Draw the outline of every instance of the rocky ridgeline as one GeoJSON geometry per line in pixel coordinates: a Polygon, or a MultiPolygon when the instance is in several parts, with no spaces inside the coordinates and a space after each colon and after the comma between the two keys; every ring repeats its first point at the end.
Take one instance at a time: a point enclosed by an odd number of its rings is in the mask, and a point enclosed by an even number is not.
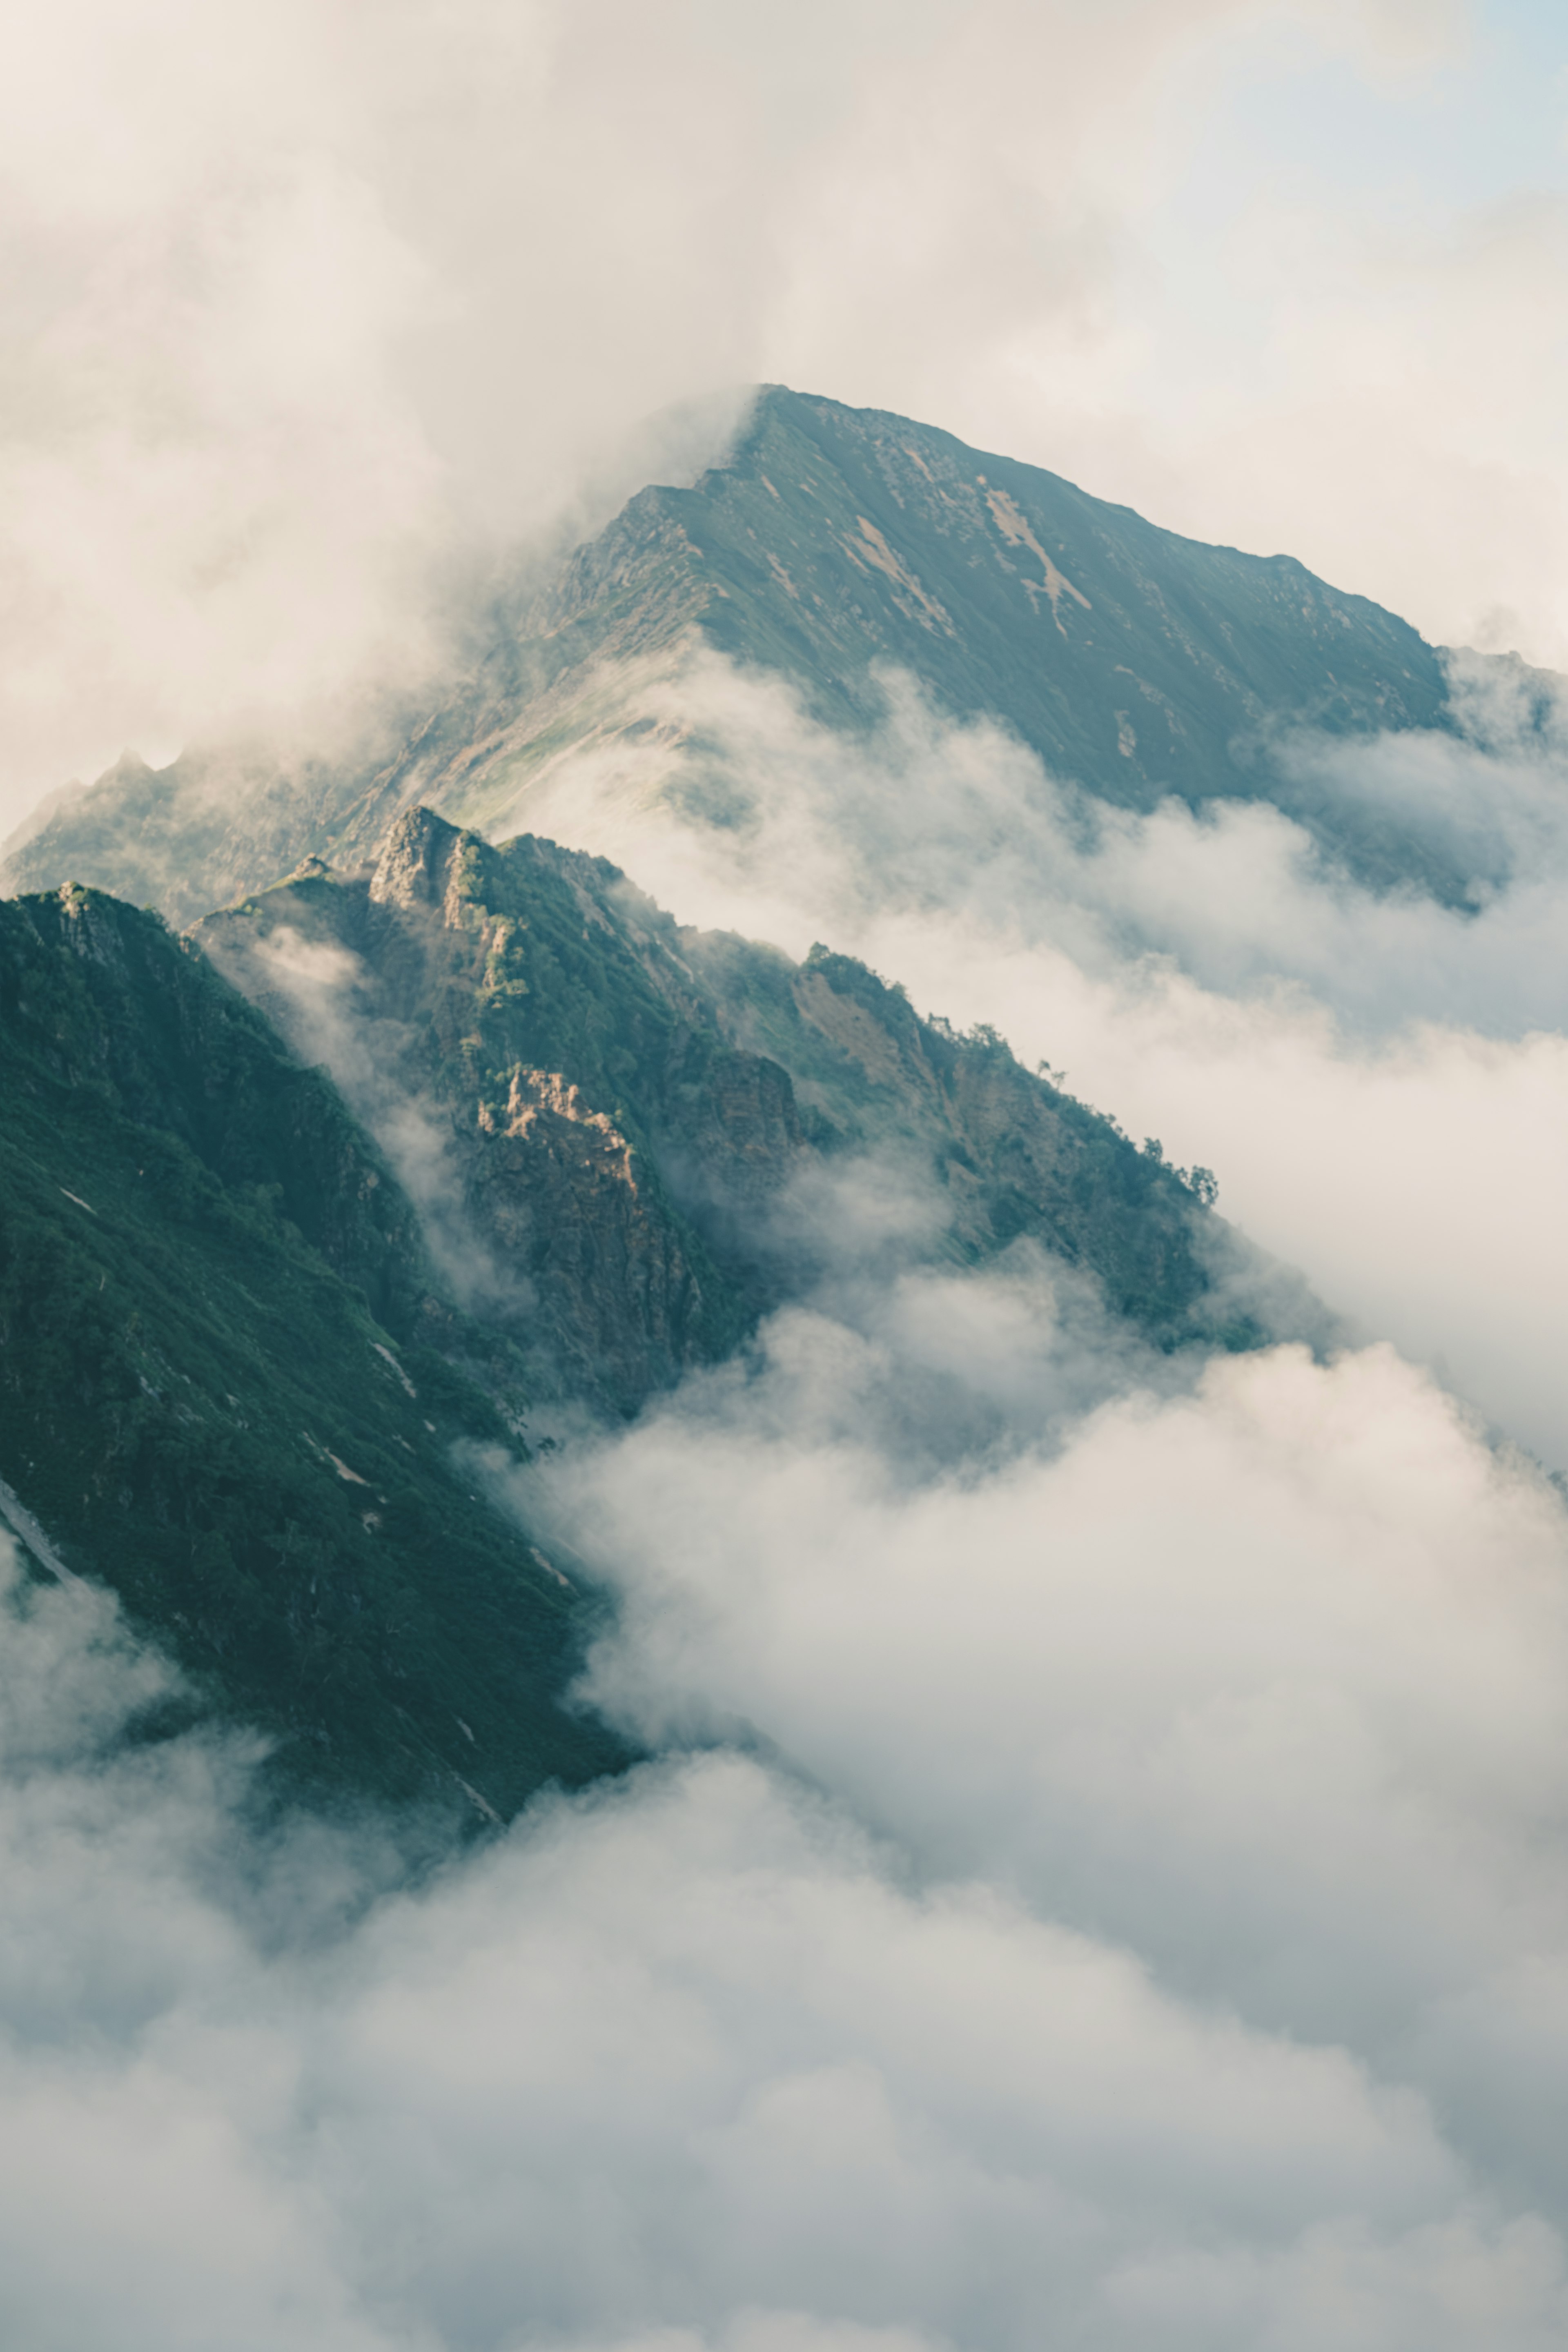
{"type": "Polygon", "coordinates": [[[382,713],[380,727],[346,755],[281,755],[258,744],[196,747],[159,772],[130,756],[87,791],[65,794],[6,847],[6,887],[37,890],[74,875],[163,909],[178,923],[265,884],[310,854],[352,868],[372,858],[389,822],[417,803],[498,839],[532,824],[567,829],[547,795],[573,750],[680,734],[682,667],[703,649],[792,686],[819,721],[853,732],[882,715],[879,675],[889,666],[914,677],[938,713],[993,719],[1034,751],[1060,782],[1118,806],[1149,809],[1169,793],[1194,805],[1218,797],[1272,800],[1313,831],[1328,855],[1375,885],[1411,884],[1461,897],[1469,877],[1398,813],[1322,791],[1279,751],[1296,728],[1350,735],[1456,723],[1446,659],[1394,614],[1319,580],[1297,561],[1207,546],[1163,530],[1040,468],[973,449],[936,427],[768,386],[731,456],[689,488],[647,486],[600,534],[544,573],[521,559],[515,582],[468,617],[463,657],[447,676],[382,713]]]}
{"type": "Polygon", "coordinates": [[[957,1037],[853,961],[819,949],[803,964],[746,940],[680,929],[608,864],[526,835],[499,849],[418,808],[395,821],[369,871],[342,877],[319,862],[176,939],[159,918],[77,887],[0,906],[0,1478],[67,1570],[107,1580],[187,1670],[188,1697],[266,1727],[288,1784],[448,1795],[476,1819],[506,1816],[544,1778],[577,1781],[621,1759],[621,1748],[564,1702],[597,1606],[577,1575],[491,1501],[474,1448],[521,1456],[531,1415],[628,1416],[690,1370],[731,1357],[769,1308],[879,1265],[978,1265],[1029,1245],[1076,1269],[1144,1345],[1249,1345],[1258,1329],[1226,1307],[1226,1231],[1189,1181],[982,1035],[957,1037]]]}
{"type": "Polygon", "coordinates": [[[1110,1305],[1164,1344],[1217,1336],[1209,1265],[1216,1224],[1179,1177],[1081,1105],[1026,1072],[994,1038],[962,1038],[916,1017],[905,998],[853,961],[818,950],[805,965],[737,939],[679,929],[607,863],[524,835],[499,849],[420,809],[397,820],[371,873],[345,879],[319,866],[197,925],[193,936],[214,963],[310,1058],[324,1058],[415,1189],[434,1171],[450,1255],[472,1278],[466,1303],[526,1348],[540,1384],[626,1412],[690,1366],[730,1353],[760,1314],[814,1278],[823,1244],[798,1206],[812,1187],[871,1159],[929,1200],[927,1254],[974,1264],[1026,1235],[1098,1278],[1110,1305]]]}

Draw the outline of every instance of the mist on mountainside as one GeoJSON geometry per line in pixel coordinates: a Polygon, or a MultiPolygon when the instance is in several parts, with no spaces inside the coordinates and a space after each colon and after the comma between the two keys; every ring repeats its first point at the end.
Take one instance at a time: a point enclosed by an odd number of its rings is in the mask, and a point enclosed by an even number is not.
{"type": "MultiPolygon", "coordinates": [[[[1295,688],[1219,798],[1133,779],[1105,695],[1082,705],[1110,766],[1061,774],[1021,732],[879,659],[850,715],[675,626],[655,661],[606,663],[595,606],[551,757],[463,769],[494,674],[391,769],[262,776],[188,831],[201,772],[110,779],[104,843],[163,888],[320,829],[326,852],[199,922],[189,941],[87,889],[16,902],[4,992],[28,1244],[68,1277],[59,1328],[12,1317],[31,1371],[12,1400],[71,1553],[125,1598],[12,1572],[0,1655],[17,1689],[0,1811],[18,1934],[5,1964],[0,2314],[18,2341],[102,2337],[343,2352],[683,2343],[697,2352],[1309,2347],[1354,2335],[1387,2352],[1555,2344],[1568,2315],[1562,2126],[1568,1924],[1558,1891],[1568,1706],[1568,1512],[1521,1441],[1555,1464],[1564,841],[1556,688],[1518,667],[1449,659],[1428,722],[1334,724],[1295,688]],[[406,802],[422,760],[540,829],[498,846],[406,802]],[[79,2262],[81,2149],[108,2183],[90,2267],[79,2262]],[[179,1218],[143,1192],[152,1151],[184,1172],[179,1218]],[[115,1476],[126,1479],[121,1561],[104,1549],[115,1476]],[[279,1777],[302,1734],[320,1769],[279,1777]]],[[[853,611],[855,652],[916,598],[903,577],[853,611]]],[[[1055,617],[981,541],[1024,624],[1055,617]]]]}
{"type": "Polygon", "coordinates": [[[1358,881],[1309,832],[1268,801],[1118,811],[1051,774],[1008,731],[984,720],[956,726],[910,678],[883,672],[884,719],[858,737],[813,720],[785,685],[704,655],[648,701],[654,729],[582,747],[530,793],[530,818],[618,859],[684,919],[771,939],[795,953],[825,933],[962,1024],[988,1023],[1138,1134],[1216,1170],[1226,1212],[1265,1248],[1302,1270],[1331,1306],[1441,1368],[1493,1420],[1562,1465],[1568,1439],[1550,1383],[1563,1263],[1553,1202],[1564,1166],[1563,1026],[1567,1002],[1568,781],[1553,684],[1495,663],[1449,663],[1460,727],[1352,739],[1296,729],[1279,752],[1325,799],[1389,804],[1444,856],[1462,855],[1476,877],[1462,903],[1358,881]]]}
{"type": "Polygon", "coordinates": [[[0,84],[0,2347],[28,2352],[1559,2352],[1568,2338],[1568,446],[1563,436],[1566,19],[1534,0],[643,0],[59,1],[17,23],[0,84]]]}
{"type": "MultiPolygon", "coordinates": [[[[124,761],[89,792],[54,803],[7,845],[12,887],[49,887],[72,877],[156,901],[182,923],[314,855],[357,866],[404,807],[421,802],[498,838],[538,819],[555,772],[591,754],[682,733],[681,680],[712,653],[790,686],[814,721],[860,740],[881,711],[880,671],[907,668],[951,719],[999,721],[1096,803],[1147,812],[1165,797],[1258,801],[1284,808],[1360,880],[1462,900],[1479,878],[1463,842],[1450,842],[1390,799],[1336,793],[1281,753],[1281,740],[1302,728],[1353,739],[1393,729],[1454,728],[1459,700],[1438,654],[1400,618],[1319,580],[1289,558],[1262,559],[1185,540],[1044,470],[967,446],[930,425],[766,385],[737,418],[728,445],[687,488],[649,481],[601,529],[571,546],[523,546],[499,579],[478,584],[445,669],[407,682],[352,734],[268,752],[263,742],[198,743],[163,771],[124,761]]],[[[723,783],[708,813],[728,822],[723,783]]]]}
{"type": "MultiPolygon", "coordinates": [[[[724,461],[687,491],[648,488],[564,564],[494,605],[469,667],[402,740],[355,760],[233,778],[224,757],[110,780],[16,850],[13,877],[46,884],[68,869],[159,897],[183,917],[275,877],[306,852],[353,868],[374,861],[387,824],[416,795],[498,837],[519,826],[610,855],[686,919],[775,940],[799,957],[819,938],[912,987],[921,1008],[994,1028],[1181,1162],[1219,1168],[1230,1213],[1367,1335],[1390,1334],[1552,1464],[1568,1462],[1568,1434],[1538,1375],[1554,1353],[1558,1227],[1548,1208],[1562,1164],[1563,683],[1513,661],[1434,651],[1395,618],[1279,562],[1193,545],[1036,470],[984,456],[930,428],[772,389],[724,461]]],[[[408,1164],[447,1149],[416,1110],[401,1145],[408,1164]]],[[[439,1225],[441,1184],[421,1194],[439,1225]]]]}
{"type": "Polygon", "coordinates": [[[20,1686],[0,1811],[15,1937],[8,1943],[0,2311],[24,2343],[53,2326],[86,2343],[132,2308],[132,2343],[309,2347],[643,2343],[650,2322],[700,2347],[1068,2341],[1096,2348],[1301,2345],[1351,2329],[1395,2352],[1491,2341],[1543,2352],[1564,2324],[1560,1975],[1568,1944],[1556,1867],[1568,1672],[1561,1500],[1385,1349],[1321,1365],[1294,1349],[1230,1359],[1174,1385],[1040,1260],[965,1276],[859,1264],[842,1292],[777,1315],[749,1358],[696,1376],[626,1435],[543,1456],[512,1496],[549,1545],[618,1597],[585,1685],[594,1704],[659,1760],[583,1796],[538,1799],[506,1837],[416,1886],[394,1884],[397,1832],[310,1820],[245,1825],[246,1745],[191,1733],[117,1748],[114,1728],[163,1680],[96,1601],[13,1584],[0,1654],[20,1686]],[[114,2196],[79,2260],[83,2139],[114,2196]]]}
{"type": "MultiPolygon", "coordinates": [[[[8,1974],[0,2313],[23,2342],[64,2320],[85,2343],[132,2307],[147,2343],[365,2347],[645,2344],[650,2325],[701,2348],[1075,2342],[1098,2352],[1309,2344],[1352,2330],[1391,2352],[1552,2345],[1566,2317],[1559,1982],[1568,1954],[1557,1867],[1568,1700],[1568,1517],[1554,1486],[1386,1347],[1163,1348],[1045,1233],[963,1265],[935,1250],[973,1180],[854,1150],[828,1154],[777,1202],[805,1281],[722,1360],[689,1363],[623,1429],[543,1411],[550,1448],[460,1440],[454,1466],[606,1604],[576,1690],[579,1720],[648,1762],[578,1795],[537,1794],[504,1837],[436,1873],[407,1816],[255,1809],[256,1742],[168,1710],[179,1680],[94,1596],[14,1581],[0,1655],[23,1691],[0,1811],[19,1937],[8,1974]],[[76,2260],[83,2136],[112,2184],[135,2149],[136,2193],[76,2260]]],[[[873,975],[679,929],[610,870],[535,841],[497,852],[417,812],[393,829],[377,881],[310,872],[202,928],[386,1139],[434,1250],[471,1241],[463,1087],[489,1100],[497,1051],[575,1073],[578,1126],[649,1103],[688,1055],[698,993],[751,972],[816,1012],[813,1102],[868,1105],[920,1024],[873,975]]],[[[1082,822],[1015,744],[936,719],[910,688],[854,762],[784,698],[718,669],[701,751],[773,788],[726,838],[657,807],[645,846],[689,900],[801,919],[780,880],[836,888],[839,929],[931,949],[925,982],[979,973],[997,935],[1036,985],[1068,925],[1081,979],[1129,1003],[1150,919],[1128,884],[1154,827],[1261,868],[1257,811],[1082,822]],[[958,804],[1027,862],[999,905],[958,804]]],[[[1306,918],[1474,927],[1485,918],[1352,892],[1316,873],[1303,836],[1282,868],[1306,918]]],[[[931,1031],[931,1073],[1008,1065],[998,1042],[931,1031]]],[[[1146,1206],[1188,1195],[1163,1161],[1122,1140],[1146,1206]]],[[[1292,1002],[1211,982],[1236,1019],[1292,1002]]],[[[453,1727],[483,1785],[494,1727],[453,1727]]],[[[1194,989],[1167,944],[1148,985],[1194,989]]],[[[485,1311],[485,1259],[447,1266],[485,1311]]]]}

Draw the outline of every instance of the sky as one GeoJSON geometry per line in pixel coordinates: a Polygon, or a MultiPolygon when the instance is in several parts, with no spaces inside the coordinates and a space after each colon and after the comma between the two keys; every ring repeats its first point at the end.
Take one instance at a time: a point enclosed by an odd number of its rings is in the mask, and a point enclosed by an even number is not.
{"type": "MultiPolygon", "coordinates": [[[[793,1204],[824,1271],[733,1362],[689,1380],[631,1426],[468,1466],[614,1600],[582,1688],[649,1760],[421,1876],[402,1867],[398,1821],[256,1820],[250,1737],[118,1738],[173,1676],[98,1589],[28,1580],[0,1537],[0,2333],[24,2352],[1554,2352],[1568,2335],[1568,1521],[1560,1306],[1568,1285],[1568,846],[1562,729],[1529,742],[1493,703],[1461,734],[1293,746],[1324,787],[1379,796],[1487,849],[1493,895],[1469,916],[1337,880],[1272,808],[1108,816],[1091,839],[1032,756],[985,721],[954,726],[891,678],[885,723],[850,747],[813,724],[784,686],[710,662],[678,688],[765,819],[722,840],[681,829],[642,777],[562,768],[558,829],[615,854],[682,917],[861,952],[930,1010],[993,1024],[1130,1129],[1217,1171],[1222,1211],[1314,1287],[1342,1342],[1190,1362],[1147,1351],[1068,1269],[1024,1245],[978,1271],[925,1262],[930,1205],[874,1157],[793,1204]]],[[[0,216],[6,243],[0,573],[11,659],[0,693],[6,812],[116,756],[251,726],[321,741],[383,678],[437,667],[462,583],[521,537],[606,512],[649,462],[689,463],[756,377],[910,411],[1204,536],[1293,553],[1451,640],[1568,658],[1560,260],[1568,26],[1547,7],[1184,0],[801,0],[785,9],[417,0],[61,5],[31,18],[0,90],[0,216]],[[650,412],[696,399],[699,425],[633,435],[650,412]]],[[[300,1044],[334,1068],[459,1254],[437,1131],[351,1023],[352,969],[295,965],[300,1044]]]]}
{"type": "Polygon", "coordinates": [[[1064,473],[1194,535],[1298,555],[1333,581],[1391,604],[1434,637],[1568,661],[1561,299],[1568,28],[1550,7],[1392,0],[839,0],[789,8],[601,0],[330,0],[324,6],[64,0],[22,31],[0,100],[0,232],[6,256],[0,429],[0,597],[11,654],[0,702],[0,817],[135,749],[156,763],[190,740],[254,726],[321,741],[359,690],[439,662],[454,587],[497,551],[564,513],[593,519],[639,478],[625,436],[649,414],[764,379],[904,412],[1064,473]]]}

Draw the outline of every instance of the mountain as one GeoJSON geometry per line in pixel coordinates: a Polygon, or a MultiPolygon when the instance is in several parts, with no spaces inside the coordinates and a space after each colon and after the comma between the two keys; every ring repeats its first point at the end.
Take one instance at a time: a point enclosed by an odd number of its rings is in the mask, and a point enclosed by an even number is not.
{"type": "Polygon", "coordinates": [[[528,1352],[536,1389],[629,1412],[686,1369],[731,1354],[761,1314],[820,1277],[822,1244],[809,1204],[869,1165],[918,1204],[918,1256],[978,1265],[1025,1236],[1090,1276],[1110,1307],[1160,1345],[1247,1343],[1256,1332],[1234,1322],[1218,1275],[1225,1230],[1205,1206],[1205,1191],[1017,1061],[994,1036],[963,1037],[916,1016],[904,996],[852,960],[818,948],[803,966],[772,949],[677,926],[609,863],[525,835],[498,848],[419,808],[396,821],[370,875],[342,877],[318,866],[195,926],[192,940],[305,1054],[321,1055],[417,1188],[437,1137],[448,1256],[470,1271],[470,1307],[528,1352]]]}
{"type": "Polygon", "coordinates": [[[581,1782],[623,1759],[619,1744],[562,1703],[595,1618],[591,1601],[486,1499],[455,1446],[514,1444],[495,1339],[474,1330],[437,1295],[414,1209],[323,1074],[301,1066],[242,998],[152,917],[89,890],[0,903],[0,1469],[12,1520],[39,1550],[38,1521],[67,1569],[104,1580],[187,1672],[194,1706],[256,1723],[278,1743],[275,1775],[286,1788],[441,1799],[504,1817],[545,1779],[581,1782]]]}
{"type": "Polygon", "coordinates": [[[818,946],[802,964],[770,948],[679,926],[606,861],[525,835],[499,848],[418,807],[394,821],[369,871],[342,875],[318,860],[175,938],[161,918],[79,886],[0,904],[0,1509],[45,1565],[102,1579],[186,1670],[194,1705],[259,1725],[274,1740],[286,1788],[460,1799],[478,1814],[505,1819],[545,1779],[575,1784],[626,1760],[621,1744],[572,1708],[569,1693],[601,1605],[555,1542],[542,1549],[491,1496],[490,1472],[527,1454],[526,1428],[632,1416],[689,1371],[734,1358],[768,1311],[918,1264],[975,1267],[1018,1251],[1044,1252],[1134,1349],[1208,1351],[1259,1342],[1245,1251],[1216,1215],[1206,1172],[1184,1173],[1016,1059],[994,1034],[956,1034],[854,960],[818,946]]]}
{"type": "Polygon", "coordinates": [[[46,1567],[101,1579],[186,1671],[193,1706],[257,1724],[277,1742],[276,1776],[288,1790],[449,1798],[503,1819],[547,1778],[575,1784],[625,1760],[622,1746],[567,1702],[598,1603],[489,1498],[485,1465],[524,1454],[523,1415],[549,1409],[624,1416],[693,1368],[733,1356],[766,1310],[892,1245],[900,1260],[975,1265],[1030,1243],[1073,1269],[1146,1346],[1247,1347],[1262,1334],[1235,1302],[1236,1255],[1202,1171],[1188,1178],[1013,1058],[1000,1040],[924,1021],[864,966],[819,948],[800,966],[773,950],[679,928],[607,863],[526,835],[499,849],[418,808],[395,822],[370,874],[342,877],[318,864],[175,939],[160,918],[78,886],[0,905],[0,1510],[46,1567]],[[850,1258],[834,1257],[851,1202],[858,1202],[850,1258]]]}
{"type": "Polygon", "coordinates": [[[594,725],[606,667],[654,662],[695,633],[718,653],[789,678],[817,719],[849,729],[879,718],[876,665],[912,671],[942,710],[1000,719],[1059,776],[1117,805],[1148,809],[1169,793],[1191,803],[1282,789],[1268,758],[1271,734],[1295,723],[1346,733],[1441,724],[1447,699],[1442,659],[1412,628],[1367,600],[1333,590],[1289,556],[1263,559],[1177,537],[1041,469],[968,447],[952,436],[905,419],[768,387],[730,461],[688,489],[648,487],[565,570],[494,651],[475,691],[453,702],[388,782],[417,766],[423,795],[473,820],[502,818],[501,794],[567,732],[594,725]]]}
{"type": "MultiPolygon", "coordinates": [[[[7,887],[34,889],[81,878],[156,904],[180,921],[262,886],[310,854],[350,866],[364,862],[395,814],[418,802],[495,839],[523,827],[564,760],[674,730],[669,693],[700,651],[791,683],[816,719],[851,733],[875,722],[883,706],[878,675],[890,666],[914,675],[937,709],[961,719],[990,715],[1032,748],[1058,779],[1115,806],[1147,810],[1162,799],[1270,798],[1308,826],[1329,856],[1375,885],[1414,883],[1456,899],[1472,878],[1407,816],[1321,793],[1278,749],[1296,727],[1343,735],[1456,724],[1446,659],[1411,627],[1366,599],[1331,588],[1288,556],[1261,558],[1179,537],[1039,468],[972,448],[936,428],[775,387],[763,388],[730,457],[688,488],[649,485],[541,583],[527,567],[471,621],[459,675],[423,703],[400,703],[389,737],[353,760],[281,762],[257,748],[195,751],[159,772],[128,758],[90,789],[60,800],[8,846],[7,887]]],[[[547,806],[556,830],[571,812],[557,795],[547,806]]]]}

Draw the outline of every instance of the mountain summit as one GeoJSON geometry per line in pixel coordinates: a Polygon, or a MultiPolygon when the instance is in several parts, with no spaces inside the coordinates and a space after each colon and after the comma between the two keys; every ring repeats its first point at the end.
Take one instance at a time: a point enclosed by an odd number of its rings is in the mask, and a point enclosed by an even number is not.
{"type": "MultiPolygon", "coordinates": [[[[311,853],[348,865],[365,860],[399,811],[418,802],[495,839],[540,822],[539,790],[573,758],[669,725],[669,694],[695,654],[789,682],[817,722],[852,733],[878,720],[889,670],[911,675],[937,710],[962,720],[987,715],[1032,749],[1057,780],[1117,807],[1148,810],[1163,800],[1269,799],[1309,827],[1331,856],[1373,885],[1412,882],[1453,896],[1465,883],[1384,810],[1317,802],[1279,749],[1299,729],[1342,736],[1452,725],[1445,659],[1411,627],[1370,601],[1330,587],[1289,556],[1258,557],[1181,538],[1041,468],[973,448],[938,428],[770,385],[729,457],[689,488],[649,485],[546,577],[497,596],[473,630],[465,671],[404,719],[395,743],[372,759],[285,768],[255,754],[193,753],[157,773],[126,761],[12,846],[9,887],[49,888],[72,877],[158,903],[179,920],[263,885],[311,853]]],[[[564,830],[558,787],[547,810],[552,831],[564,830]]]]}

